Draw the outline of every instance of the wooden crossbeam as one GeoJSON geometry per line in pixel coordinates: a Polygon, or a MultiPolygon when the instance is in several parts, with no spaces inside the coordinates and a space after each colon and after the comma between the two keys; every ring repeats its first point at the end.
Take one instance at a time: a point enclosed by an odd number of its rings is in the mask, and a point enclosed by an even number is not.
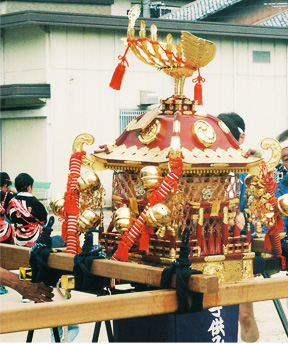
{"type": "MultiPolygon", "coordinates": [[[[172,289],[160,290],[98,297],[94,295],[79,299],[72,299],[60,302],[53,302],[41,304],[32,304],[12,308],[1,309],[0,314],[0,333],[6,333],[22,331],[32,329],[36,329],[74,324],[80,324],[107,320],[168,313],[175,312],[178,306],[177,300],[176,291],[172,289]]],[[[219,286],[219,292],[212,294],[205,294],[203,304],[204,308],[208,308],[218,306],[223,306],[248,302],[262,301],[272,299],[278,299],[288,297],[288,280],[285,276],[281,278],[263,279],[250,281],[234,282],[223,284],[219,286]]]]}
{"type": "MultiPolygon", "coordinates": [[[[118,262],[102,259],[92,261],[91,272],[96,275],[111,278],[115,278],[128,281],[141,283],[159,287],[163,268],[129,263],[125,262],[118,262]]],[[[20,267],[29,267],[29,248],[10,245],[0,244],[1,256],[1,266],[10,269],[17,269],[20,267]]],[[[192,275],[189,281],[189,290],[204,293],[214,293],[218,291],[218,279],[216,276],[202,275],[192,275]]],[[[57,252],[59,253],[50,253],[48,260],[48,266],[55,269],[70,271],[73,272],[74,260],[74,255],[65,253],[57,252]]],[[[171,287],[175,287],[175,276],[173,276],[171,287]]]]}

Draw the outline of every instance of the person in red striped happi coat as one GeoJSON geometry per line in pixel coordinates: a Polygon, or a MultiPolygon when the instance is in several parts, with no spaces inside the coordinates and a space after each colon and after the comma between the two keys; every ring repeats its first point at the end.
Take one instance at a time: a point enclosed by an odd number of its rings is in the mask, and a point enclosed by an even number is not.
{"type": "Polygon", "coordinates": [[[20,173],[15,179],[15,186],[17,190],[17,194],[10,200],[6,212],[6,216],[15,226],[16,235],[14,240],[16,245],[20,246],[31,247],[35,244],[42,230],[42,226],[47,222],[47,212],[43,204],[34,196],[32,194],[34,180],[28,173],[20,173]]]}

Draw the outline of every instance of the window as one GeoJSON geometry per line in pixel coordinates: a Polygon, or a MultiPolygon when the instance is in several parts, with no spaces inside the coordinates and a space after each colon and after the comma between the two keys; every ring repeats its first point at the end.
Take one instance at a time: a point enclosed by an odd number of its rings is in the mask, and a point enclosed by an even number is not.
{"type": "Polygon", "coordinates": [[[269,63],[271,62],[270,57],[270,51],[253,51],[253,63],[269,63]]]}
{"type": "Polygon", "coordinates": [[[119,119],[120,125],[119,123],[120,134],[121,134],[130,122],[137,117],[145,112],[145,110],[133,109],[123,109],[119,111],[119,119]]]}

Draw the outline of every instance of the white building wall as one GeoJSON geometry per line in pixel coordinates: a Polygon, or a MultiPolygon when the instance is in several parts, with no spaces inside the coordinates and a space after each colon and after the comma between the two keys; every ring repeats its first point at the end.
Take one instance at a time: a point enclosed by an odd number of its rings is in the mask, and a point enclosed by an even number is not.
{"type": "MultiPolygon", "coordinates": [[[[50,27],[50,31],[44,32],[40,27],[5,30],[5,83],[51,83],[51,98],[45,107],[46,119],[15,120],[4,123],[4,168],[14,176],[19,166],[27,168],[27,148],[22,143],[22,133],[28,134],[24,142],[29,147],[34,147],[29,157],[29,171],[39,181],[52,181],[51,194],[63,193],[66,187],[69,161],[73,140],[81,133],[91,133],[95,138],[94,146],[83,146],[88,153],[98,149],[99,145],[112,142],[119,136],[119,109],[137,109],[140,102],[140,90],[147,90],[157,93],[160,99],[165,99],[172,95],[174,88],[174,83],[172,78],[139,61],[130,51],[127,56],[129,66],[126,70],[121,90],[117,92],[108,87],[114,70],[118,63],[118,55],[123,55],[125,47],[119,39],[126,36],[125,31],[119,32],[97,29],[50,27]]],[[[261,140],[266,137],[275,137],[287,127],[287,42],[278,40],[260,40],[245,38],[217,37],[205,37],[216,43],[217,51],[215,59],[200,71],[206,81],[203,85],[204,106],[197,108],[214,115],[224,112],[235,111],[244,118],[247,125],[246,146],[259,149],[261,140]],[[271,64],[253,64],[252,54],[253,50],[264,50],[271,51],[271,64]]],[[[107,203],[110,204],[112,172],[100,172],[99,176],[107,191],[107,203]]],[[[194,85],[189,78],[186,82],[184,94],[192,99],[194,85]]]]}
{"type": "Polygon", "coordinates": [[[29,26],[31,27],[19,28],[13,28],[5,31],[4,42],[4,53],[3,60],[5,72],[4,79],[4,84],[35,83],[44,83],[46,78],[45,70],[46,66],[45,51],[45,37],[46,33],[38,26],[29,26]]]}

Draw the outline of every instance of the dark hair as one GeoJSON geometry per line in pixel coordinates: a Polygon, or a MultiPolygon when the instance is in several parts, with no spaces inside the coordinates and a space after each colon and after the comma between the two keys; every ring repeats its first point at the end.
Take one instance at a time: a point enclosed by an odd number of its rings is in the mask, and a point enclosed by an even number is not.
{"type": "Polygon", "coordinates": [[[217,118],[224,122],[229,129],[236,140],[239,141],[241,132],[239,131],[239,127],[244,133],[245,131],[245,123],[242,117],[236,113],[232,112],[230,113],[222,113],[217,116],[217,118]]]}
{"type": "Polygon", "coordinates": [[[11,181],[9,176],[8,173],[4,172],[1,172],[0,175],[0,186],[2,187],[6,185],[7,185],[8,188],[12,183],[12,181],[11,181]]]}
{"type": "Polygon", "coordinates": [[[29,174],[25,173],[20,173],[15,179],[15,186],[18,192],[19,191],[27,191],[27,190],[30,185],[32,186],[34,182],[34,180],[29,174]]]}
{"type": "Polygon", "coordinates": [[[282,142],[288,139],[288,129],[286,129],[286,130],[282,132],[282,133],[277,136],[277,140],[280,142],[282,142]]]}

